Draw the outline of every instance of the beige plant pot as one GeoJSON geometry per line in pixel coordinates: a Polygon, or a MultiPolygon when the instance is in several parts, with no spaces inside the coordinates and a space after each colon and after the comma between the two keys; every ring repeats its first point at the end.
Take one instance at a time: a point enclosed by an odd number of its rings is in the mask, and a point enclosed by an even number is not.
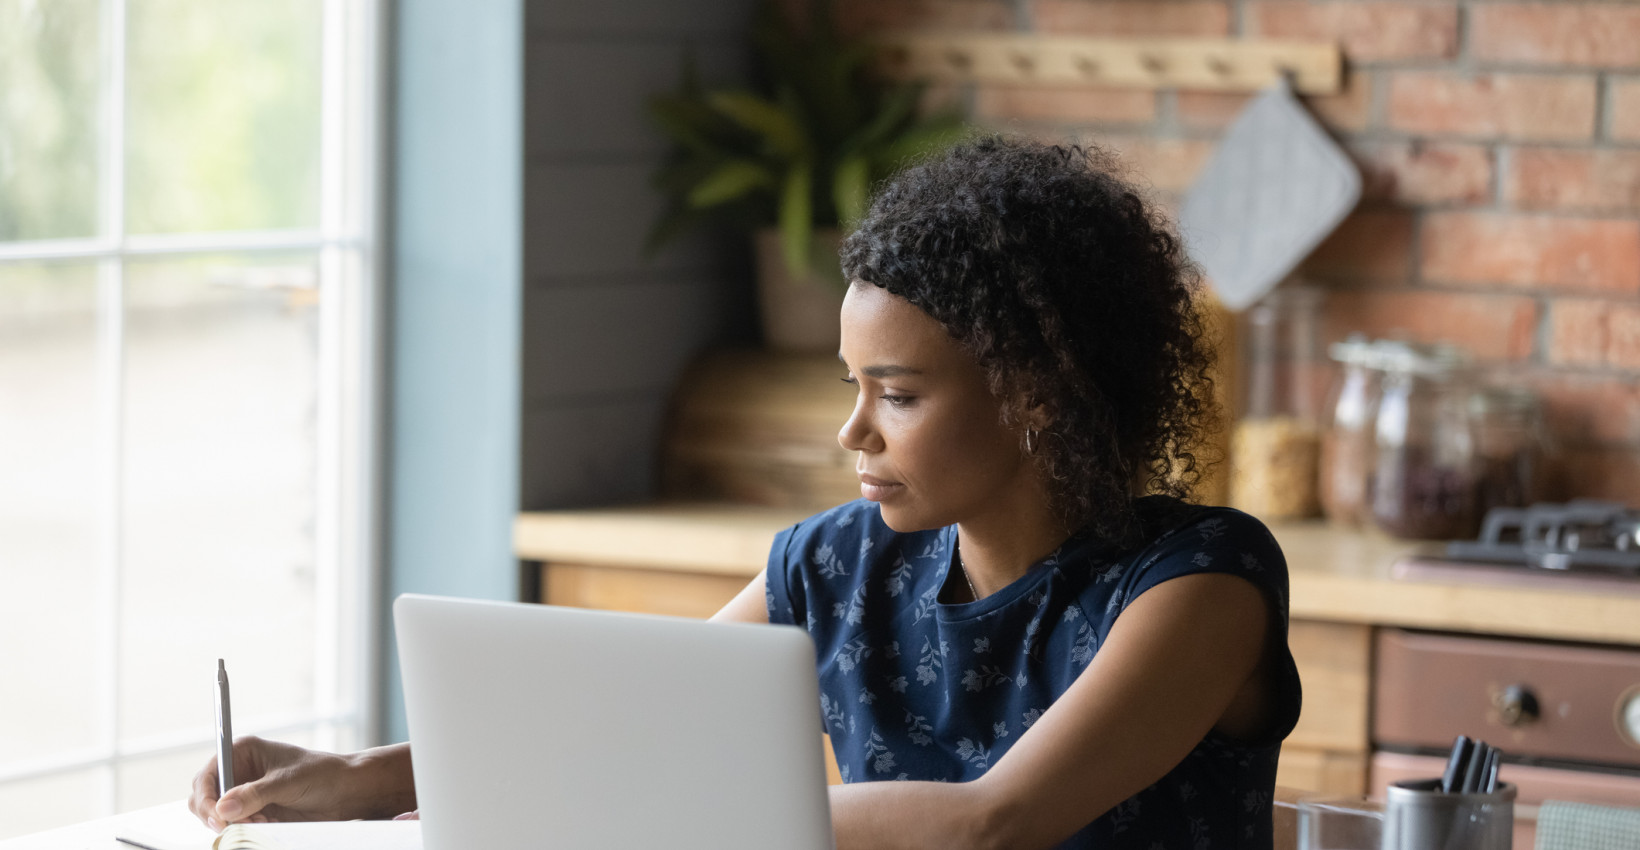
{"type": "Polygon", "coordinates": [[[838,249],[841,239],[841,231],[830,229],[816,231],[811,251],[811,268],[801,277],[791,276],[783,258],[778,230],[766,227],[754,235],[758,280],[759,308],[765,345],[771,350],[788,353],[836,353],[839,345],[839,313],[845,291],[838,260],[838,249]]]}

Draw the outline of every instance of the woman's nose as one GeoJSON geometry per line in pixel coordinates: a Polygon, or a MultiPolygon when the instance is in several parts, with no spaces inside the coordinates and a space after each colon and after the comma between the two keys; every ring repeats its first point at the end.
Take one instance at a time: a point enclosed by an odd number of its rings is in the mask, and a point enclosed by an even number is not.
{"type": "Polygon", "coordinates": [[[882,444],[870,422],[866,405],[867,401],[861,393],[849,417],[838,432],[838,444],[846,450],[852,452],[876,450],[882,444]]]}

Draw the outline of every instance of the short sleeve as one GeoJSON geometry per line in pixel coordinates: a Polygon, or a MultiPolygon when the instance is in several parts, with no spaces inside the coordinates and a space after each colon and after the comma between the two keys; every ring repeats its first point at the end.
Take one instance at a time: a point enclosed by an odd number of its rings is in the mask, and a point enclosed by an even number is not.
{"type": "Polygon", "coordinates": [[[1136,567],[1129,571],[1123,584],[1123,608],[1151,588],[1168,580],[1192,574],[1225,573],[1239,576],[1258,586],[1267,596],[1286,629],[1288,581],[1284,556],[1272,535],[1260,521],[1242,512],[1226,508],[1211,508],[1202,511],[1155,543],[1138,557],[1136,567]]]}
{"type": "Polygon", "coordinates": [[[856,583],[864,580],[864,573],[856,567],[866,556],[868,547],[862,547],[862,535],[867,534],[867,527],[878,528],[875,503],[857,500],[807,518],[775,536],[765,570],[766,602],[771,623],[804,626],[813,634],[815,624],[831,603],[848,598],[856,583]]]}
{"type": "Polygon", "coordinates": [[[1149,547],[1130,564],[1118,585],[1119,605],[1122,611],[1149,589],[1174,578],[1197,574],[1218,573],[1238,576],[1259,587],[1269,605],[1272,630],[1280,637],[1279,643],[1271,643],[1271,660],[1274,664],[1277,708],[1268,737],[1248,744],[1279,743],[1296,724],[1301,705],[1301,690],[1298,674],[1287,643],[1288,617],[1288,572],[1281,548],[1263,523],[1248,514],[1228,508],[1204,508],[1149,547]]]}
{"type": "Polygon", "coordinates": [[[789,555],[792,549],[792,542],[801,527],[801,522],[778,533],[772,543],[765,571],[766,603],[770,622],[775,624],[802,625],[806,622],[806,595],[801,581],[792,574],[789,555]]]}

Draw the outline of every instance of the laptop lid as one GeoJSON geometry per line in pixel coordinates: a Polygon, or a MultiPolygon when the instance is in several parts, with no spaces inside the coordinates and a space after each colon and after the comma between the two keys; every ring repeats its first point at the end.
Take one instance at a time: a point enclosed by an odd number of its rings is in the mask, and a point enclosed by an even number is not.
{"type": "Polygon", "coordinates": [[[425,850],[530,847],[666,847],[675,850],[763,850],[770,847],[816,850],[833,847],[821,746],[813,642],[795,627],[711,623],[677,618],[592,611],[552,606],[402,595],[393,606],[425,850]]]}

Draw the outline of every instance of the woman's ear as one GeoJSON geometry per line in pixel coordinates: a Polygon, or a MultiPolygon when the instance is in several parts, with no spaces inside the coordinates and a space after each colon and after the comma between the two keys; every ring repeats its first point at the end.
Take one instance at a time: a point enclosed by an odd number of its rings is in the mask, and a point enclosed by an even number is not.
{"type": "Polygon", "coordinates": [[[1050,406],[1045,402],[1041,402],[1032,397],[1026,399],[1022,406],[1023,414],[1021,423],[1024,427],[1040,431],[1050,431],[1056,417],[1050,406]]]}

